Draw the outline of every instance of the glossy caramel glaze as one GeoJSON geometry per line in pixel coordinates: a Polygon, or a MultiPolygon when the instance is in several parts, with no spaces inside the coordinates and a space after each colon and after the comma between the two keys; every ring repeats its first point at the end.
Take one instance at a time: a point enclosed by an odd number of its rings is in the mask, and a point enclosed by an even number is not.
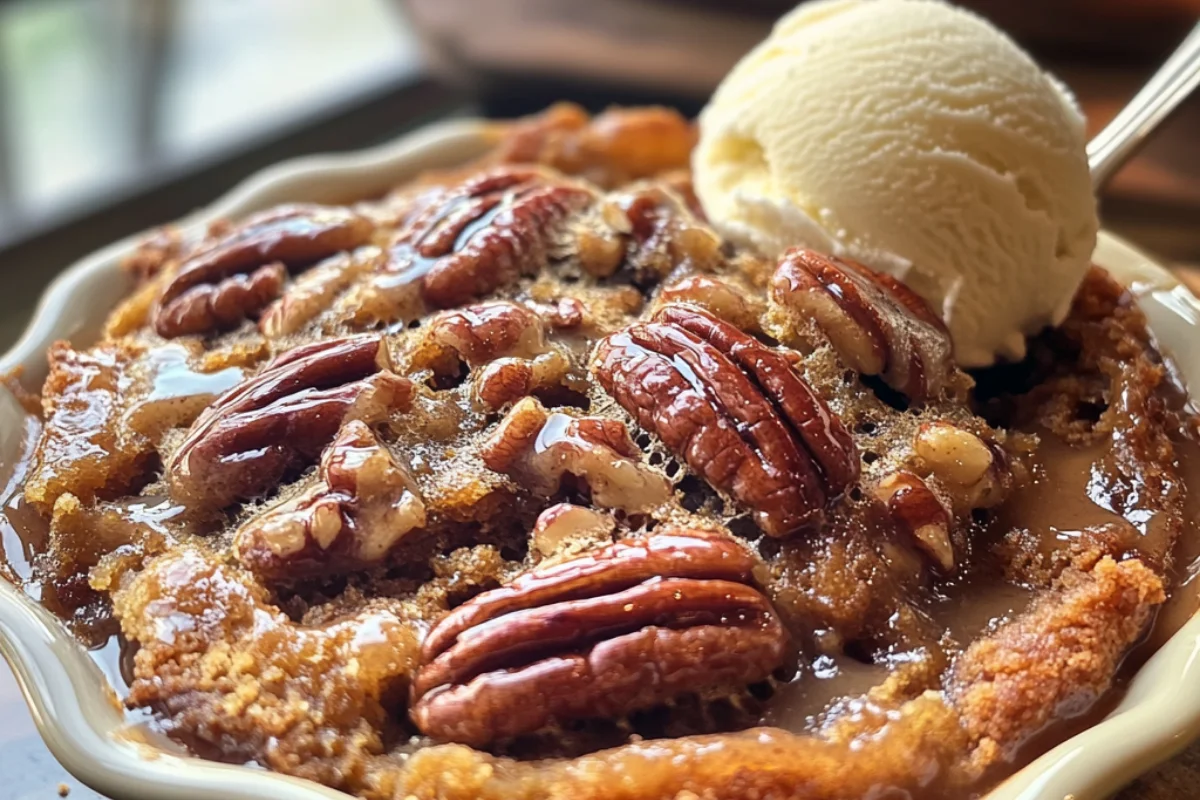
{"type": "MultiPolygon", "coordinates": [[[[492,155],[340,210],[294,206],[247,221],[221,221],[195,242],[168,231],[156,235],[127,263],[139,286],[112,315],[100,342],[54,345],[40,410],[28,423],[29,458],[10,475],[3,530],[8,572],[103,654],[122,653],[125,702],[206,757],[257,764],[370,798],[605,798],[876,797],[885,787],[926,797],[973,797],[1110,701],[1121,685],[1121,666],[1166,602],[1154,642],[1195,608],[1193,499],[1185,483],[1198,470],[1195,425],[1130,296],[1098,268],[1088,276],[1065,325],[1032,341],[1028,360],[971,377],[951,365],[917,391],[882,365],[860,376],[847,354],[859,334],[827,326],[881,318],[868,306],[824,307],[817,321],[780,293],[775,264],[720,242],[691,196],[686,170],[694,131],[677,115],[653,108],[609,112],[594,119],[564,105],[533,119],[500,126],[492,155]],[[738,566],[708,573],[678,566],[662,586],[642,568],[630,584],[611,560],[657,542],[685,565],[684,543],[712,537],[738,566]],[[458,701],[412,716],[408,705],[435,689],[471,698],[473,681],[486,689],[489,717],[458,701]],[[578,694],[507,716],[505,704],[536,697],[539,669],[578,694]],[[562,665],[601,663],[632,672],[593,680],[562,665]],[[621,703],[588,702],[588,690],[624,686],[621,703]],[[570,575],[550,600],[537,595],[549,575],[570,575]],[[602,621],[574,636],[571,620],[602,621]]],[[[888,300],[888,324],[868,328],[870,352],[916,352],[927,372],[944,342],[890,343],[912,309],[888,300]]],[[[854,302],[881,303],[882,281],[854,302]]]]}

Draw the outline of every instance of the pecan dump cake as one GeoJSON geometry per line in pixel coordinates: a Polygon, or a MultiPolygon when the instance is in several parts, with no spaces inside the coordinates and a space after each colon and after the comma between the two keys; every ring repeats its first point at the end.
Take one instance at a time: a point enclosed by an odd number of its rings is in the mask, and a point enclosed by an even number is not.
{"type": "Polygon", "coordinates": [[[695,135],[689,122],[663,109],[612,111],[593,119],[565,105],[533,119],[496,127],[494,148],[476,164],[425,175],[380,199],[339,207],[296,204],[214,224],[195,238],[168,229],[149,239],[125,265],[136,284],[94,345],[56,344],[40,401],[31,401],[29,465],[6,519],[38,552],[17,577],[95,646],[116,633],[128,648],[123,701],[205,757],[258,764],[370,798],[874,797],[886,789],[957,798],[976,795],[1107,705],[1126,657],[1144,635],[1175,581],[1175,552],[1191,508],[1184,481],[1194,426],[1128,292],[1093,267],[1064,325],[1033,340],[1026,360],[970,376],[956,366],[946,326],[906,285],[853,262],[798,248],[771,259],[725,244],[706,223],[685,171],[695,135]]]}

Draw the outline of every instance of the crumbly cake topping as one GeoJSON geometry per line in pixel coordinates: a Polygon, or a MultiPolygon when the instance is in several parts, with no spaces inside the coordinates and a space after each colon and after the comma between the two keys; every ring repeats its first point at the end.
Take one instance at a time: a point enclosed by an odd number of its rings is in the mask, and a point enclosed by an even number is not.
{"type": "Polygon", "coordinates": [[[687,121],[659,108],[609,112],[594,119],[564,105],[494,130],[495,148],[477,164],[424,176],[384,197],[344,207],[294,204],[215,224],[194,240],[170,230],[154,235],[126,264],[137,285],[90,348],[55,344],[42,400],[43,432],[24,485],[24,499],[50,526],[38,579],[56,586],[81,635],[109,612],[137,651],[127,704],[152,709],[165,729],[206,756],[260,764],[369,798],[867,796],[881,787],[967,797],[1014,768],[1031,737],[1103,696],[1168,590],[1173,546],[1186,526],[1176,442],[1193,434],[1137,308],[1107,274],[1093,269],[1065,326],[1034,341],[1030,360],[973,379],[955,366],[946,327],[902,284],[859,265],[797,249],[777,263],[728,247],[706,224],[685,172],[695,134],[687,121]],[[1076,460],[1086,466],[1086,487],[1064,477],[1076,460]],[[993,594],[1016,599],[990,614],[993,594]]]}

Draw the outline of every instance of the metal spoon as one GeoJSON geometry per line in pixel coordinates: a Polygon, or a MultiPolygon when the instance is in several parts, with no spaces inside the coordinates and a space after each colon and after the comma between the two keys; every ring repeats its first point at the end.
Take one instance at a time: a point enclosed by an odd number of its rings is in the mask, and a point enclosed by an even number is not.
{"type": "Polygon", "coordinates": [[[1198,24],[1148,82],[1100,133],[1087,145],[1087,154],[1094,187],[1099,190],[1108,180],[1145,142],[1155,130],[1200,83],[1200,24],[1198,24]]]}

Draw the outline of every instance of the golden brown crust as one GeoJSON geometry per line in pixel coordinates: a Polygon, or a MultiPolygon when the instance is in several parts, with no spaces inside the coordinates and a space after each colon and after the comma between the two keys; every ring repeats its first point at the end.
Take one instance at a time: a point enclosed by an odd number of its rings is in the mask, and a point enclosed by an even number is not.
{"type": "Polygon", "coordinates": [[[395,785],[386,784],[394,797],[438,797],[447,800],[501,800],[568,796],[585,800],[737,800],[750,797],[775,797],[799,800],[838,800],[849,797],[866,797],[883,785],[916,794],[955,780],[951,772],[956,753],[965,743],[956,719],[935,696],[923,696],[904,707],[888,721],[889,735],[876,737],[882,722],[865,730],[861,746],[851,749],[813,737],[802,737],[774,729],[760,729],[719,737],[701,737],[631,745],[569,761],[528,764],[499,759],[456,745],[434,747],[415,754],[395,785]]]}
{"type": "Polygon", "coordinates": [[[126,369],[139,348],[131,345],[106,345],[84,352],[76,351],[67,342],[57,342],[50,348],[50,373],[43,387],[43,411],[45,426],[36,461],[26,483],[25,498],[47,516],[59,497],[68,492],[87,500],[135,489],[144,478],[153,454],[149,442],[128,427],[124,415],[130,378],[126,369]]]}
{"type": "Polygon", "coordinates": [[[338,774],[354,772],[353,763],[382,749],[380,731],[386,718],[383,699],[416,658],[417,632],[386,603],[363,608],[353,616],[309,629],[293,625],[278,610],[268,606],[261,590],[234,570],[215,564],[200,553],[187,551],[160,559],[114,598],[126,637],[141,643],[134,666],[138,677],[128,702],[162,707],[180,735],[204,747],[217,747],[225,758],[262,759],[273,768],[336,785],[338,774]]]}
{"type": "Polygon", "coordinates": [[[1117,667],[1131,645],[1141,636],[1154,608],[1165,600],[1163,579],[1138,560],[1116,562],[1106,556],[1087,572],[1070,571],[1062,576],[1062,588],[1041,597],[1030,610],[989,636],[973,643],[957,660],[950,675],[949,694],[965,728],[986,759],[1011,757],[1017,748],[1054,718],[1084,710],[1110,687],[1117,667]]]}

